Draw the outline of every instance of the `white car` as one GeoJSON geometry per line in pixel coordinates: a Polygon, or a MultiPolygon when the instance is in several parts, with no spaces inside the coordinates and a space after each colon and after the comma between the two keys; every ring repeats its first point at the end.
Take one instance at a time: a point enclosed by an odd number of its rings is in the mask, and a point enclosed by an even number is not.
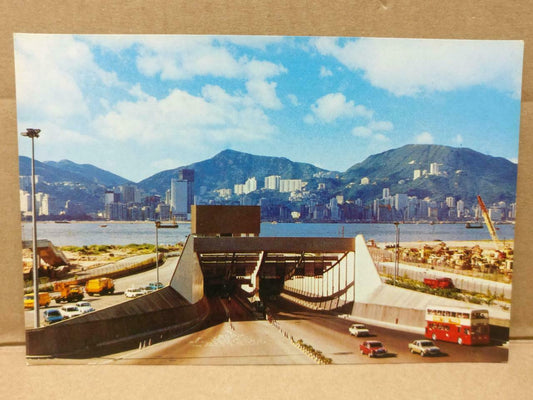
{"type": "Polygon", "coordinates": [[[60,311],[63,317],[63,319],[68,319],[82,314],[82,312],[77,306],[73,305],[65,305],[60,308],[60,311]]]}
{"type": "Polygon", "coordinates": [[[147,292],[144,288],[138,287],[131,287],[133,288],[128,288],[124,293],[126,297],[131,298],[133,298],[141,296],[147,294],[147,292]]]}
{"type": "Polygon", "coordinates": [[[415,340],[408,345],[409,350],[413,353],[419,353],[423,357],[427,355],[435,355],[440,353],[440,348],[435,345],[432,340],[424,339],[419,340],[415,340]]]}
{"type": "Polygon", "coordinates": [[[367,329],[365,325],[357,323],[351,325],[349,329],[349,333],[354,336],[369,336],[370,334],[369,330],[367,329]]]}
{"type": "Polygon", "coordinates": [[[77,302],[76,305],[82,313],[87,313],[95,311],[90,302],[84,301],[79,301],[81,302],[77,302]]]}

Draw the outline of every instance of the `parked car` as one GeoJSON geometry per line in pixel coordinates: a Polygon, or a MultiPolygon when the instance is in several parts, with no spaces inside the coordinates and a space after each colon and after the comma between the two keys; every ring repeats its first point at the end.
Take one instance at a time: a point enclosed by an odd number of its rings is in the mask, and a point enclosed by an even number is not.
{"type": "MultiPolygon", "coordinates": [[[[50,294],[47,292],[39,292],[39,307],[46,307],[50,304],[51,300],[50,294]]],[[[24,308],[27,309],[33,309],[34,307],[34,293],[32,293],[24,295],[24,308]]]]}
{"type": "Polygon", "coordinates": [[[77,302],[76,305],[81,312],[83,313],[87,313],[95,311],[90,302],[84,301],[80,301],[82,302],[77,302]]]}
{"type": "Polygon", "coordinates": [[[370,334],[369,330],[367,329],[365,325],[358,323],[354,323],[356,324],[352,324],[349,328],[349,333],[354,336],[369,336],[370,334]]]}
{"type": "Polygon", "coordinates": [[[147,294],[147,292],[144,288],[138,287],[132,287],[130,288],[129,288],[124,292],[125,296],[129,298],[133,298],[141,296],[147,294]]]}
{"type": "Polygon", "coordinates": [[[148,287],[150,287],[152,291],[155,290],[157,290],[162,288],[165,286],[160,282],[150,282],[148,285],[148,287]]]}
{"type": "Polygon", "coordinates": [[[56,308],[52,308],[44,311],[44,322],[48,324],[50,324],[61,321],[63,320],[63,316],[60,311],[60,310],[56,308]]]}
{"type": "Polygon", "coordinates": [[[423,357],[427,355],[435,355],[440,353],[440,348],[435,345],[433,341],[426,339],[421,339],[419,340],[415,340],[407,345],[412,354],[419,353],[423,357]]]}
{"type": "Polygon", "coordinates": [[[65,305],[61,307],[60,311],[63,316],[63,319],[68,319],[82,314],[82,312],[77,306],[73,305],[65,305]]]}
{"type": "Polygon", "coordinates": [[[365,341],[361,344],[360,345],[360,350],[361,354],[366,355],[370,357],[375,357],[384,355],[388,352],[380,341],[369,340],[371,341],[365,341]]]}

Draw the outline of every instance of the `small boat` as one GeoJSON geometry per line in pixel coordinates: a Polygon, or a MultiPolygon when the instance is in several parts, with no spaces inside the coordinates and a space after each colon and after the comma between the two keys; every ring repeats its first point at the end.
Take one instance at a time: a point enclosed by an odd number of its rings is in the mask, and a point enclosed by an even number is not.
{"type": "Polygon", "coordinates": [[[106,224],[102,224],[102,225],[99,226],[103,228],[107,227],[107,225],[106,224]]]}
{"type": "Polygon", "coordinates": [[[478,229],[483,228],[483,224],[480,222],[468,222],[465,224],[465,228],[470,229],[478,229]]]}

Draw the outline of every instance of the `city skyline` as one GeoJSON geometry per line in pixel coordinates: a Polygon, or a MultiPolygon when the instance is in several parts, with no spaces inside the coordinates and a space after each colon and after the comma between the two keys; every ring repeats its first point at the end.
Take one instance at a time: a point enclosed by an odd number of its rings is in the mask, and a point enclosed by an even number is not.
{"type": "MultiPolygon", "coordinates": [[[[36,149],[36,158],[45,161],[67,159],[80,163],[89,163],[136,182],[156,173],[206,159],[227,148],[262,155],[276,155],[300,162],[307,162],[328,170],[343,171],[371,155],[410,143],[429,143],[464,147],[517,162],[523,41],[497,41],[255,36],[113,35],[49,35],[15,34],[15,47],[18,122],[19,132],[31,126],[43,130],[36,149]]],[[[29,155],[29,144],[19,138],[20,155],[29,155]]]]}

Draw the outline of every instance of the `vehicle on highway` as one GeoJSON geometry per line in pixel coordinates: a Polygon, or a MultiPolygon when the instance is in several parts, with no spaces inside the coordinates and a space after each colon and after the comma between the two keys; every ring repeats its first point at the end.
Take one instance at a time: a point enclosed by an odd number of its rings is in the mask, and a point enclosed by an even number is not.
{"type": "Polygon", "coordinates": [[[60,311],[60,310],[56,308],[52,308],[44,311],[44,321],[46,324],[50,324],[61,321],[63,320],[63,316],[60,311]]]}
{"type": "Polygon", "coordinates": [[[349,328],[349,333],[354,336],[369,336],[370,334],[369,330],[367,329],[365,325],[358,323],[354,323],[356,324],[352,324],[349,328]]]}
{"type": "Polygon", "coordinates": [[[82,314],[82,312],[77,306],[73,305],[66,305],[61,307],[60,311],[63,317],[63,319],[68,319],[82,314]]]}
{"type": "Polygon", "coordinates": [[[129,298],[133,298],[141,296],[147,294],[147,292],[145,288],[143,287],[133,287],[126,289],[125,293],[124,291],[125,296],[129,298]]]}
{"type": "Polygon", "coordinates": [[[428,306],[426,310],[426,320],[425,337],[434,341],[439,340],[453,342],[463,345],[481,345],[490,343],[489,313],[487,309],[460,307],[432,306],[428,306]]]}
{"type": "Polygon", "coordinates": [[[162,288],[165,286],[160,282],[150,282],[148,285],[149,289],[150,287],[152,291],[155,290],[157,290],[162,288]]]}
{"type": "Polygon", "coordinates": [[[54,282],[53,286],[55,291],[60,293],[54,296],[55,303],[68,302],[72,302],[81,301],[84,296],[83,288],[75,283],[69,282],[54,282]]]}
{"type": "Polygon", "coordinates": [[[426,339],[421,339],[419,340],[415,340],[407,345],[411,353],[415,354],[416,353],[420,354],[423,357],[427,355],[435,355],[440,354],[440,348],[435,345],[433,341],[426,339]]]}
{"type": "Polygon", "coordinates": [[[104,277],[100,277],[102,278],[97,278],[88,280],[85,285],[85,291],[90,297],[96,294],[101,295],[109,294],[113,294],[115,289],[114,285],[114,281],[110,278],[104,277]]]}
{"type": "Polygon", "coordinates": [[[87,313],[95,311],[90,302],[86,301],[80,301],[82,302],[77,302],[76,305],[81,312],[83,313],[87,313]]]}
{"type": "Polygon", "coordinates": [[[364,342],[360,344],[360,350],[361,354],[366,355],[370,357],[375,357],[382,356],[388,353],[386,349],[380,341],[370,340],[368,341],[364,341],[364,342]]]}
{"type": "MultiPolygon", "coordinates": [[[[50,305],[51,299],[50,294],[47,292],[39,292],[39,306],[48,307],[49,303],[50,305]]],[[[27,309],[33,309],[34,307],[34,293],[30,293],[25,295],[24,296],[24,308],[27,309]]]]}

